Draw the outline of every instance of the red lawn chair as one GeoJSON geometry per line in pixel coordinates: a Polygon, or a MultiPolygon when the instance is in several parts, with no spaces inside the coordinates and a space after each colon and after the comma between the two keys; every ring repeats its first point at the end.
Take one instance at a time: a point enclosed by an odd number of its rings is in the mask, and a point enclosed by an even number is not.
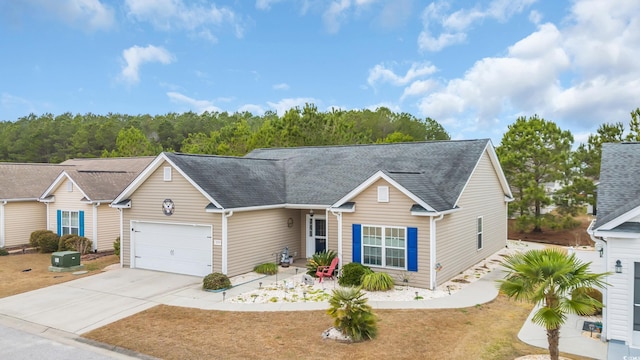
{"type": "Polygon", "coordinates": [[[330,265],[331,266],[319,266],[317,269],[316,274],[319,278],[319,282],[322,282],[323,278],[328,278],[333,279],[335,269],[336,269],[339,260],[336,256],[332,261],[330,265]]]}

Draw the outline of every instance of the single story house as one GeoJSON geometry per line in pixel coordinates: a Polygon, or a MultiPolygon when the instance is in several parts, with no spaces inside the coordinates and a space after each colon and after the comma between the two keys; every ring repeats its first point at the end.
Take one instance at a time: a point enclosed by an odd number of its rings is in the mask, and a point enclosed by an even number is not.
{"type": "Polygon", "coordinates": [[[504,247],[507,236],[507,205],[512,196],[490,139],[477,140],[424,142],[368,145],[257,149],[243,157],[233,157],[169,153],[162,153],[110,204],[121,211],[122,266],[202,276],[212,272],[221,272],[231,276],[251,271],[255,265],[275,261],[285,246],[295,258],[304,258],[329,248],[337,252],[341,266],[349,262],[358,262],[396,276],[409,275],[412,286],[434,288],[504,247]]]}
{"type": "Polygon", "coordinates": [[[602,258],[606,271],[611,273],[606,280],[609,285],[603,290],[603,339],[620,342],[634,348],[640,348],[640,176],[640,143],[607,143],[602,146],[601,168],[597,196],[597,216],[588,229],[589,234],[596,243],[596,248],[601,249],[602,258]]]}
{"type": "Polygon", "coordinates": [[[47,228],[46,210],[44,205],[37,200],[43,192],[63,170],[63,166],[49,164],[7,163],[0,163],[0,248],[11,248],[29,244],[30,234],[35,230],[39,230],[47,228]]]}
{"type": "Polygon", "coordinates": [[[41,227],[55,232],[59,235],[74,234],[86,237],[92,241],[93,251],[104,251],[113,249],[113,243],[120,234],[120,213],[108,206],[115,198],[155,157],[134,157],[130,158],[105,158],[71,159],[62,163],[65,167],[54,180],[49,182],[48,187],[39,195],[39,201],[46,205],[46,209],[42,213],[46,220],[46,227],[41,227]]]}

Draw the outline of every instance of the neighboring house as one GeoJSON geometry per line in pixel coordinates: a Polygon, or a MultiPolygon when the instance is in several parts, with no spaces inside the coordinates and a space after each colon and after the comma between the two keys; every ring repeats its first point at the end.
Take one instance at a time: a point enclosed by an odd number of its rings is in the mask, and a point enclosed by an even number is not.
{"type": "Polygon", "coordinates": [[[413,287],[433,288],[506,246],[507,228],[507,203],[512,197],[490,140],[479,140],[343,146],[310,147],[255,150],[243,158],[233,157],[161,153],[110,205],[122,211],[122,266],[149,269],[202,276],[211,272],[221,272],[231,276],[251,271],[255,265],[275,261],[285,246],[295,258],[309,257],[316,252],[331,249],[337,251],[341,266],[349,262],[359,262],[395,276],[410,274],[413,287]]]}
{"type": "Polygon", "coordinates": [[[631,347],[640,348],[640,175],[640,143],[607,143],[602,146],[601,170],[597,196],[597,217],[587,230],[598,248],[602,248],[603,261],[606,271],[613,273],[606,280],[609,285],[603,290],[603,338],[607,340],[620,341],[631,347]]]}
{"type": "Polygon", "coordinates": [[[59,235],[74,234],[86,237],[93,242],[93,251],[103,251],[113,249],[113,243],[120,233],[120,213],[108,206],[122,190],[152,161],[155,157],[138,157],[134,158],[114,158],[72,159],[61,163],[66,167],[54,180],[50,180],[46,189],[40,192],[40,201],[46,204],[46,211],[41,212],[46,220],[44,228],[54,231],[59,235]]]}
{"type": "Polygon", "coordinates": [[[47,223],[45,206],[38,201],[41,194],[63,170],[63,166],[47,164],[0,163],[0,248],[6,247],[10,248],[29,244],[30,234],[36,230],[46,229],[47,223]]]}

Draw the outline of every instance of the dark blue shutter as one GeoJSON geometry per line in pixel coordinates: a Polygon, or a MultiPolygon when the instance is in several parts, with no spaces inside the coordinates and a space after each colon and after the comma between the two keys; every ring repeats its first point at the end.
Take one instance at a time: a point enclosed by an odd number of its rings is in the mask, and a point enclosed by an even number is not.
{"type": "Polygon", "coordinates": [[[61,210],[57,210],[57,233],[60,237],[62,234],[62,223],[61,225],[62,219],[62,212],[61,210]]]}
{"type": "Polygon", "coordinates": [[[361,233],[361,224],[352,224],[352,261],[357,263],[361,263],[361,240],[362,242],[361,233]]]}
{"type": "Polygon", "coordinates": [[[407,258],[408,256],[407,262],[408,266],[407,267],[408,271],[418,271],[418,251],[417,247],[418,245],[417,228],[411,227],[407,229],[408,234],[407,251],[407,258]]]}
{"type": "Polygon", "coordinates": [[[79,236],[84,236],[84,211],[79,211],[79,236]]]}

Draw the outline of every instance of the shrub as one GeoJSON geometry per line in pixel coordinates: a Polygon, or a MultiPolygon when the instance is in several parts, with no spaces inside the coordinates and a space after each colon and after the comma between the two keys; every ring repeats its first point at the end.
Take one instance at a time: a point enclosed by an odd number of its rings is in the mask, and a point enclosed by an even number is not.
{"type": "Polygon", "coordinates": [[[393,278],[388,274],[384,272],[370,272],[372,273],[365,274],[362,278],[362,286],[365,290],[372,291],[387,291],[393,289],[394,285],[393,278]]]}
{"type": "Polygon", "coordinates": [[[40,253],[51,253],[57,251],[59,244],[59,236],[55,233],[51,231],[41,232],[37,239],[37,245],[40,253]]]}
{"type": "Polygon", "coordinates": [[[120,254],[120,237],[117,237],[113,244],[114,250],[114,254],[118,256],[119,258],[120,254]]]}
{"type": "Polygon", "coordinates": [[[9,253],[4,247],[0,247],[0,256],[5,256],[9,255],[9,253]]]}
{"type": "Polygon", "coordinates": [[[344,286],[360,286],[362,283],[362,279],[363,275],[367,274],[372,272],[370,268],[359,263],[352,262],[347,264],[342,267],[342,275],[338,279],[339,285],[344,286]]]}
{"type": "Polygon", "coordinates": [[[377,334],[377,316],[372,312],[372,308],[367,303],[367,298],[364,298],[364,294],[360,288],[347,287],[333,290],[333,295],[329,301],[330,307],[327,311],[327,314],[334,318],[334,327],[341,331],[345,335],[349,336],[354,341],[361,341],[375,338],[377,334]]]}
{"type": "Polygon", "coordinates": [[[74,250],[79,252],[82,254],[86,254],[92,250],[92,241],[85,237],[81,236],[74,235],[68,238],[65,243],[65,248],[70,250],[74,250]]]}
{"type": "Polygon", "coordinates": [[[71,234],[67,234],[60,237],[58,245],[58,250],[56,251],[62,251],[71,250],[67,245],[67,240],[77,236],[78,235],[71,234]]]}
{"type": "Polygon", "coordinates": [[[50,233],[52,231],[48,230],[36,230],[30,234],[30,237],[29,242],[30,246],[35,248],[39,247],[38,240],[41,235],[46,233],[50,233]]]}
{"type": "Polygon", "coordinates": [[[255,266],[253,270],[253,271],[261,274],[272,275],[276,274],[278,271],[278,267],[276,263],[265,263],[255,266]]]}
{"type": "Polygon", "coordinates": [[[311,259],[308,259],[306,266],[307,270],[307,274],[314,277],[318,277],[316,275],[317,268],[320,266],[330,266],[331,262],[337,255],[336,251],[331,250],[325,251],[314,254],[311,259]]]}
{"type": "Polygon", "coordinates": [[[208,290],[216,290],[230,288],[231,284],[230,279],[225,274],[219,273],[211,273],[204,277],[203,282],[203,289],[208,290]]]}

